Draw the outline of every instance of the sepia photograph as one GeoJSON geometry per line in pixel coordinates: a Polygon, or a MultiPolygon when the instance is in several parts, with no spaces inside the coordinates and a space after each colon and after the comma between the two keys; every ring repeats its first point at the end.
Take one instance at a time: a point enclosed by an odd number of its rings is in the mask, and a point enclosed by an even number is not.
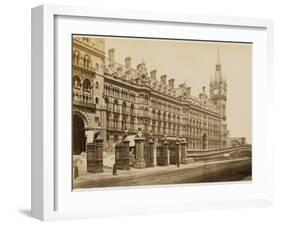
{"type": "Polygon", "coordinates": [[[72,190],[79,190],[97,188],[110,188],[119,187],[208,183],[219,182],[247,182],[252,180],[252,148],[251,144],[252,112],[252,42],[233,42],[150,38],[138,37],[121,37],[72,34],[72,170],[72,190]]]}

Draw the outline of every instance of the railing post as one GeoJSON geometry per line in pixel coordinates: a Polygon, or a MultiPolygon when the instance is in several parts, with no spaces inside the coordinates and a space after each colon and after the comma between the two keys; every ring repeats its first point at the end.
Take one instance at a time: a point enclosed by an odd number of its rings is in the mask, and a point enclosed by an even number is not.
{"type": "Polygon", "coordinates": [[[129,161],[129,154],[130,156],[129,147],[129,141],[127,137],[127,133],[126,133],[123,139],[120,143],[116,144],[115,149],[115,165],[116,169],[123,170],[130,170],[129,161]]]}
{"type": "Polygon", "coordinates": [[[182,137],[181,142],[181,162],[182,164],[186,164],[187,163],[187,159],[186,150],[187,143],[184,137],[183,139],[182,137]]]}
{"type": "Polygon", "coordinates": [[[180,166],[181,154],[181,143],[179,139],[177,137],[176,146],[176,163],[178,167],[180,166]]]}
{"type": "Polygon", "coordinates": [[[103,140],[101,136],[100,131],[96,133],[95,132],[94,138],[92,143],[88,143],[87,146],[87,171],[93,173],[99,173],[104,171],[103,168],[103,140]]]}
{"type": "Polygon", "coordinates": [[[144,146],[145,138],[142,132],[141,133],[141,129],[139,129],[139,130],[134,140],[135,140],[136,152],[136,158],[134,163],[134,167],[137,168],[145,168],[144,151],[144,146]]]}
{"type": "Polygon", "coordinates": [[[162,166],[167,166],[169,164],[168,153],[168,143],[165,135],[165,138],[163,140],[157,148],[157,165],[162,166]]]}
{"type": "Polygon", "coordinates": [[[146,142],[144,146],[144,155],[146,167],[154,167],[154,142],[152,134],[152,132],[150,132],[150,136],[146,142]]]}

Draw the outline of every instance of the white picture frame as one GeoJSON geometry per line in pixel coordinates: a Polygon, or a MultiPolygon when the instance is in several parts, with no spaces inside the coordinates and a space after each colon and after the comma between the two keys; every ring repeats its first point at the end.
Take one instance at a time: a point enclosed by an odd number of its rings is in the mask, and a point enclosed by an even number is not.
{"type": "MultiPolygon", "coordinates": [[[[273,171],[273,152],[270,148],[266,138],[267,130],[266,121],[270,114],[271,108],[270,102],[273,84],[272,64],[273,60],[273,24],[271,20],[247,18],[177,14],[129,11],[121,11],[113,9],[97,9],[78,7],[50,5],[44,5],[32,9],[32,187],[32,204],[31,209],[32,216],[42,220],[47,220],[94,217],[181,211],[199,209],[245,207],[271,205],[273,201],[273,178],[267,176],[273,171]],[[260,38],[255,39],[258,51],[264,55],[260,56],[254,50],[253,57],[257,60],[253,67],[253,114],[253,181],[248,184],[231,183],[225,186],[219,183],[211,185],[165,186],[149,189],[140,187],[132,189],[109,189],[72,193],[70,184],[61,180],[61,175],[71,179],[71,170],[65,168],[61,162],[61,153],[56,138],[56,130],[59,126],[59,118],[67,112],[58,112],[58,97],[60,92],[67,91],[70,83],[66,82],[64,87],[60,85],[61,81],[55,75],[65,69],[57,69],[57,52],[60,47],[56,41],[56,35],[62,30],[64,34],[84,23],[86,20],[100,23],[105,20],[115,23],[124,21],[129,24],[141,23],[144,29],[152,25],[157,27],[157,24],[173,26],[188,26],[199,27],[203,31],[209,28],[215,27],[221,30],[234,29],[243,29],[243,31],[257,32],[255,36],[260,38]],[[66,17],[71,19],[73,26],[67,27],[68,21],[59,22],[55,20],[66,17]],[[86,199],[94,200],[95,205],[86,204],[86,199]],[[108,206],[112,202],[121,204],[108,206]],[[76,24],[72,22],[76,20],[81,20],[76,24]],[[174,199],[168,198],[174,195],[174,199]],[[134,201],[129,197],[135,197],[134,201]],[[142,198],[147,196],[149,200],[142,198]]],[[[149,28],[128,33],[139,35],[143,33],[142,37],[151,36],[149,28]]],[[[209,40],[215,40],[216,35],[212,33],[209,40]]],[[[69,68],[64,71],[70,79],[69,68]]],[[[105,33],[110,35],[112,31],[107,29],[105,33]]],[[[232,39],[239,40],[239,34],[232,39]]],[[[254,35],[249,33],[249,40],[254,35]]],[[[83,31],[82,25],[78,30],[83,31]]]]}

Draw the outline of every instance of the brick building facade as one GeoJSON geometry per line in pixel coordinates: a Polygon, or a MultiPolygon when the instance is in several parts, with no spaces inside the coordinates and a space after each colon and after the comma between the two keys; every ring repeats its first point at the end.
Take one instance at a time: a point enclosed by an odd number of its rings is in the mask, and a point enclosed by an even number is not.
{"type": "Polygon", "coordinates": [[[105,49],[105,39],[77,36],[73,36],[73,56],[72,60],[73,98],[73,154],[79,154],[85,150],[86,143],[92,141],[95,130],[99,129],[102,133],[105,151],[110,152],[114,150],[115,145],[121,141],[125,131],[134,136],[140,127],[145,136],[152,132],[156,142],[165,135],[171,139],[182,136],[187,142],[187,148],[194,150],[204,150],[224,147],[227,143],[226,106],[226,97],[227,85],[222,75],[219,53],[214,75],[209,84],[210,93],[208,97],[204,87],[198,96],[192,95],[190,87],[185,82],[176,87],[174,78],[168,79],[167,75],[161,75],[158,80],[157,70],[148,71],[143,61],[134,69],[131,64],[131,57],[126,57],[123,64],[115,61],[115,49],[109,49],[106,56],[105,49]]]}

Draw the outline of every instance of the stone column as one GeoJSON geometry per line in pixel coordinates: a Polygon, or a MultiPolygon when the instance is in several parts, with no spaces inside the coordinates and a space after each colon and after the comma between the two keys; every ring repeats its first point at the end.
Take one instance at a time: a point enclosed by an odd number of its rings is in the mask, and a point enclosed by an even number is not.
{"type": "Polygon", "coordinates": [[[113,151],[113,135],[110,134],[109,136],[108,145],[109,152],[113,153],[114,149],[113,151]]]}
{"type": "Polygon", "coordinates": [[[107,142],[108,142],[106,138],[107,138],[107,122],[106,109],[104,105],[101,108],[101,116],[100,123],[101,131],[101,135],[103,139],[103,151],[105,152],[109,151],[107,149],[107,142]]]}
{"type": "Polygon", "coordinates": [[[117,144],[121,143],[123,140],[123,136],[121,135],[118,136],[117,144]]]}
{"type": "Polygon", "coordinates": [[[129,131],[130,131],[130,120],[131,120],[130,116],[127,116],[126,125],[126,130],[129,131]]]}
{"type": "Polygon", "coordinates": [[[134,167],[137,168],[145,168],[144,151],[144,146],[145,138],[142,133],[140,128],[136,136],[135,137],[134,142],[135,140],[136,154],[136,159],[134,163],[134,167]]]}
{"type": "Polygon", "coordinates": [[[122,130],[122,116],[123,115],[119,114],[118,121],[117,130],[120,131],[122,130]]]}
{"type": "Polygon", "coordinates": [[[161,120],[159,124],[160,126],[160,130],[159,135],[163,134],[163,122],[161,120]]]}

